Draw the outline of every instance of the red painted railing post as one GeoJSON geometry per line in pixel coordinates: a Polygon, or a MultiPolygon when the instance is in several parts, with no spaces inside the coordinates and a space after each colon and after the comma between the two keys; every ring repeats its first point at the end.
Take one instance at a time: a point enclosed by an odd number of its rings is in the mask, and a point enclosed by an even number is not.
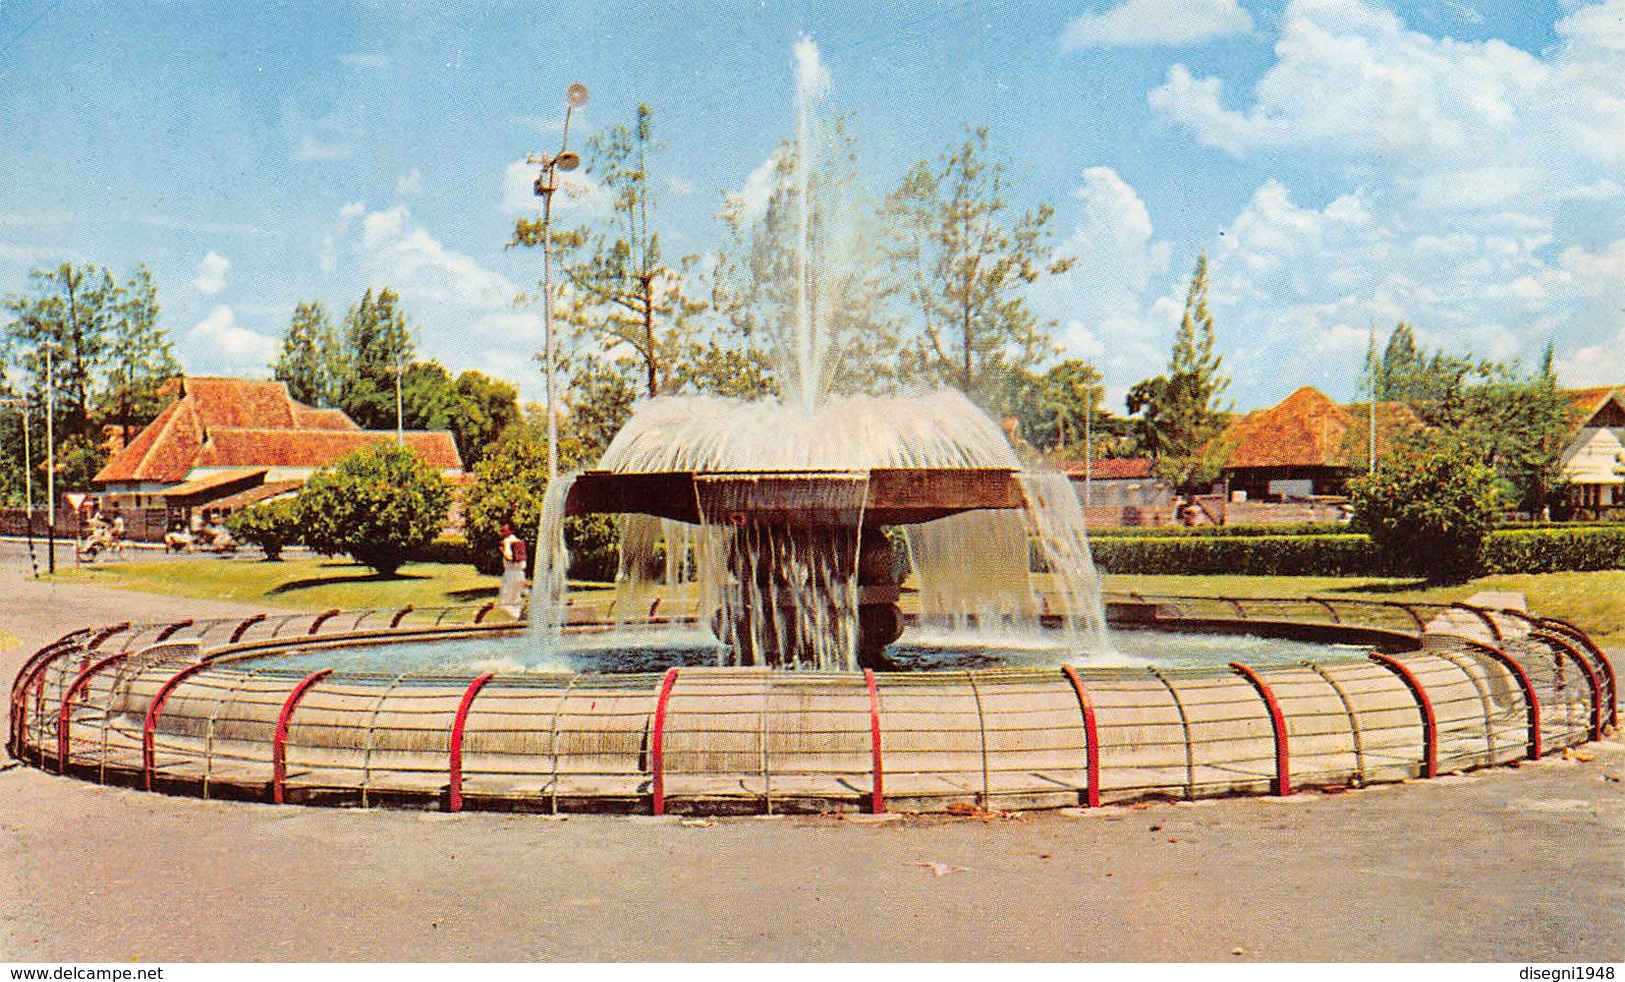
{"type": "Polygon", "coordinates": [[[886,811],[884,799],[884,771],[877,682],[874,670],[865,668],[864,672],[869,704],[872,757],[871,813],[881,814],[886,811]]]}
{"type": "Polygon", "coordinates": [[[670,695],[679,674],[679,668],[673,667],[666,671],[657,701],[651,736],[652,810],[653,815],[663,815],[665,811],[664,788],[664,735],[666,711],[670,695]]]}
{"type": "Polygon", "coordinates": [[[284,702],[280,712],[273,742],[273,768],[272,795],[273,803],[282,804],[284,800],[284,787],[286,779],[286,744],[291,716],[294,710],[311,687],[333,673],[333,669],[329,668],[313,672],[296,685],[284,702]]]}
{"type": "Polygon", "coordinates": [[[254,625],[267,620],[267,614],[261,613],[246,618],[236,627],[229,639],[228,643],[233,644],[239,642],[246,632],[254,625]]]}
{"type": "Polygon", "coordinates": [[[1383,654],[1373,653],[1370,658],[1395,673],[1412,693],[1422,718],[1423,730],[1423,777],[1430,778],[1437,776],[1438,755],[1436,718],[1429,695],[1409,667],[1394,658],[1383,654]]]}
{"type": "Polygon", "coordinates": [[[155,770],[155,743],[156,727],[168,698],[177,687],[187,679],[210,666],[209,662],[197,662],[183,669],[168,679],[159,689],[148,706],[143,723],[143,785],[145,790],[152,791],[155,770]]]}
{"type": "Polygon", "coordinates": [[[1283,712],[1272,689],[1254,669],[1240,662],[1230,662],[1229,667],[1247,680],[1263,699],[1270,717],[1275,745],[1276,769],[1276,795],[1282,797],[1294,794],[1291,786],[1288,732],[1283,712]]]}
{"type": "Polygon", "coordinates": [[[1097,722],[1094,709],[1080,677],[1071,666],[1063,665],[1061,670],[1072,686],[1079,704],[1085,730],[1086,748],[1086,806],[1091,808],[1100,806],[1100,760],[1097,722]]]}
{"type": "Polygon", "coordinates": [[[159,633],[154,640],[154,644],[161,643],[167,640],[180,630],[190,626],[194,623],[194,619],[188,618],[169,624],[159,633]]]}
{"type": "Polygon", "coordinates": [[[88,684],[93,676],[109,665],[127,658],[131,652],[123,651],[106,657],[83,669],[75,678],[66,690],[61,701],[58,722],[58,772],[65,774],[70,750],[70,735],[72,702],[88,684]]]}
{"type": "Polygon", "coordinates": [[[334,617],[341,613],[340,608],[332,608],[313,618],[307,630],[307,635],[316,635],[320,630],[324,623],[334,617]]]}
{"type": "Polygon", "coordinates": [[[462,746],[466,720],[474,699],[488,682],[494,677],[494,673],[487,672],[475,678],[466,689],[456,713],[450,737],[448,810],[456,813],[462,809],[462,746]]]}
{"type": "Polygon", "coordinates": [[[130,622],[122,622],[103,629],[87,644],[87,650],[96,650],[113,636],[130,628],[130,622]]]}

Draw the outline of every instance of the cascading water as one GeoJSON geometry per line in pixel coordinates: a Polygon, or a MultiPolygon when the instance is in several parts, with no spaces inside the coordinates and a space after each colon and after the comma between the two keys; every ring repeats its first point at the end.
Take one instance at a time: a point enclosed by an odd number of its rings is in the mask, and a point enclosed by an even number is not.
{"type": "MultiPolygon", "coordinates": [[[[830,85],[815,44],[805,39],[796,45],[796,139],[783,198],[794,211],[786,226],[789,276],[770,291],[783,301],[769,335],[783,394],[779,400],[744,401],[708,396],[667,396],[646,401],[612,440],[596,469],[618,475],[690,475],[697,503],[697,525],[653,514],[623,514],[619,521],[622,551],[610,621],[632,644],[656,620],[684,644],[716,645],[721,663],[849,670],[897,635],[891,539],[904,541],[921,608],[909,642],[1059,646],[1076,653],[1108,651],[1099,588],[1076,495],[1065,475],[1026,473],[1000,427],[958,392],[944,390],[909,396],[846,395],[831,393],[837,337],[825,308],[851,276],[853,224],[842,219],[833,193],[820,196],[818,183],[838,145],[817,109],[830,85]],[[1018,474],[1025,509],[963,510],[905,526],[895,537],[863,526],[871,473],[880,469],[985,470],[1018,474]],[[675,597],[693,606],[699,616],[674,626],[656,611],[675,597]]],[[[568,483],[562,481],[546,495],[533,618],[544,645],[567,647],[563,531],[568,483]]]]}

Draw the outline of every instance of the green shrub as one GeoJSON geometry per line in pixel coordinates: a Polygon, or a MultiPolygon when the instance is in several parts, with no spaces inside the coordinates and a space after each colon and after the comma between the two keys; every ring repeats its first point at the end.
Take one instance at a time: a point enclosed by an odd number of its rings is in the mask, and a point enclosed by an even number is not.
{"type": "Polygon", "coordinates": [[[1495,471],[1461,446],[1444,442],[1390,455],[1374,475],[1355,480],[1350,487],[1356,527],[1368,533],[1391,567],[1425,575],[1432,582],[1461,582],[1477,573],[1482,545],[1494,527],[1500,504],[1495,471]]]}
{"type": "Polygon", "coordinates": [[[455,533],[445,533],[413,552],[410,561],[417,562],[453,565],[458,564],[474,564],[473,552],[465,536],[455,533]]]}
{"type": "MultiPolygon", "coordinates": [[[[546,443],[525,427],[512,427],[490,446],[474,470],[476,482],[468,491],[465,502],[468,559],[481,573],[496,574],[502,571],[500,546],[502,524],[508,524],[526,542],[532,570],[540,551],[538,539],[547,482],[546,443]]],[[[569,576],[576,579],[614,581],[618,563],[618,531],[612,516],[593,515],[569,518],[565,523],[566,546],[570,556],[569,576]]],[[[561,463],[567,467],[579,464],[583,452],[572,443],[562,443],[561,463]]]]}
{"type": "Polygon", "coordinates": [[[266,561],[278,561],[284,546],[298,542],[300,538],[298,506],[296,498],[282,498],[260,503],[233,513],[226,518],[226,526],[234,538],[259,547],[264,552],[266,561]]]}
{"type": "Polygon", "coordinates": [[[441,476],[409,449],[382,441],[353,452],[314,474],[298,500],[299,527],[306,545],[325,555],[346,554],[386,576],[393,575],[404,562],[434,539],[443,529],[451,495],[441,476]]]}

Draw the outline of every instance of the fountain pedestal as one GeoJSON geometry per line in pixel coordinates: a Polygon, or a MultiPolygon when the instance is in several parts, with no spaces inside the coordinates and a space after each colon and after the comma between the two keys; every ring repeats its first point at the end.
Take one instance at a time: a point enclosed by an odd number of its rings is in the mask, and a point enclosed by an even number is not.
{"type": "Polygon", "coordinates": [[[882,527],[922,523],[969,510],[1021,508],[1026,502],[1018,477],[1008,468],[880,468],[858,472],[586,473],[577,478],[566,499],[565,514],[635,513],[726,529],[726,577],[709,620],[716,637],[733,648],[741,664],[830,667],[849,666],[853,657],[861,667],[886,668],[884,650],[902,634],[895,551],[882,527]]]}

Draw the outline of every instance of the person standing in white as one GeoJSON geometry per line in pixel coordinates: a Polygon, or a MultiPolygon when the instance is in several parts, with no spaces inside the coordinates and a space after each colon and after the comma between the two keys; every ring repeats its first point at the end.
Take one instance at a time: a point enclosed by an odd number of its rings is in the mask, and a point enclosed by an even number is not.
{"type": "Polygon", "coordinates": [[[523,540],[516,536],[509,525],[505,524],[501,526],[502,537],[501,546],[503,570],[498,603],[513,617],[517,619],[522,611],[523,596],[526,583],[527,547],[523,540]]]}

